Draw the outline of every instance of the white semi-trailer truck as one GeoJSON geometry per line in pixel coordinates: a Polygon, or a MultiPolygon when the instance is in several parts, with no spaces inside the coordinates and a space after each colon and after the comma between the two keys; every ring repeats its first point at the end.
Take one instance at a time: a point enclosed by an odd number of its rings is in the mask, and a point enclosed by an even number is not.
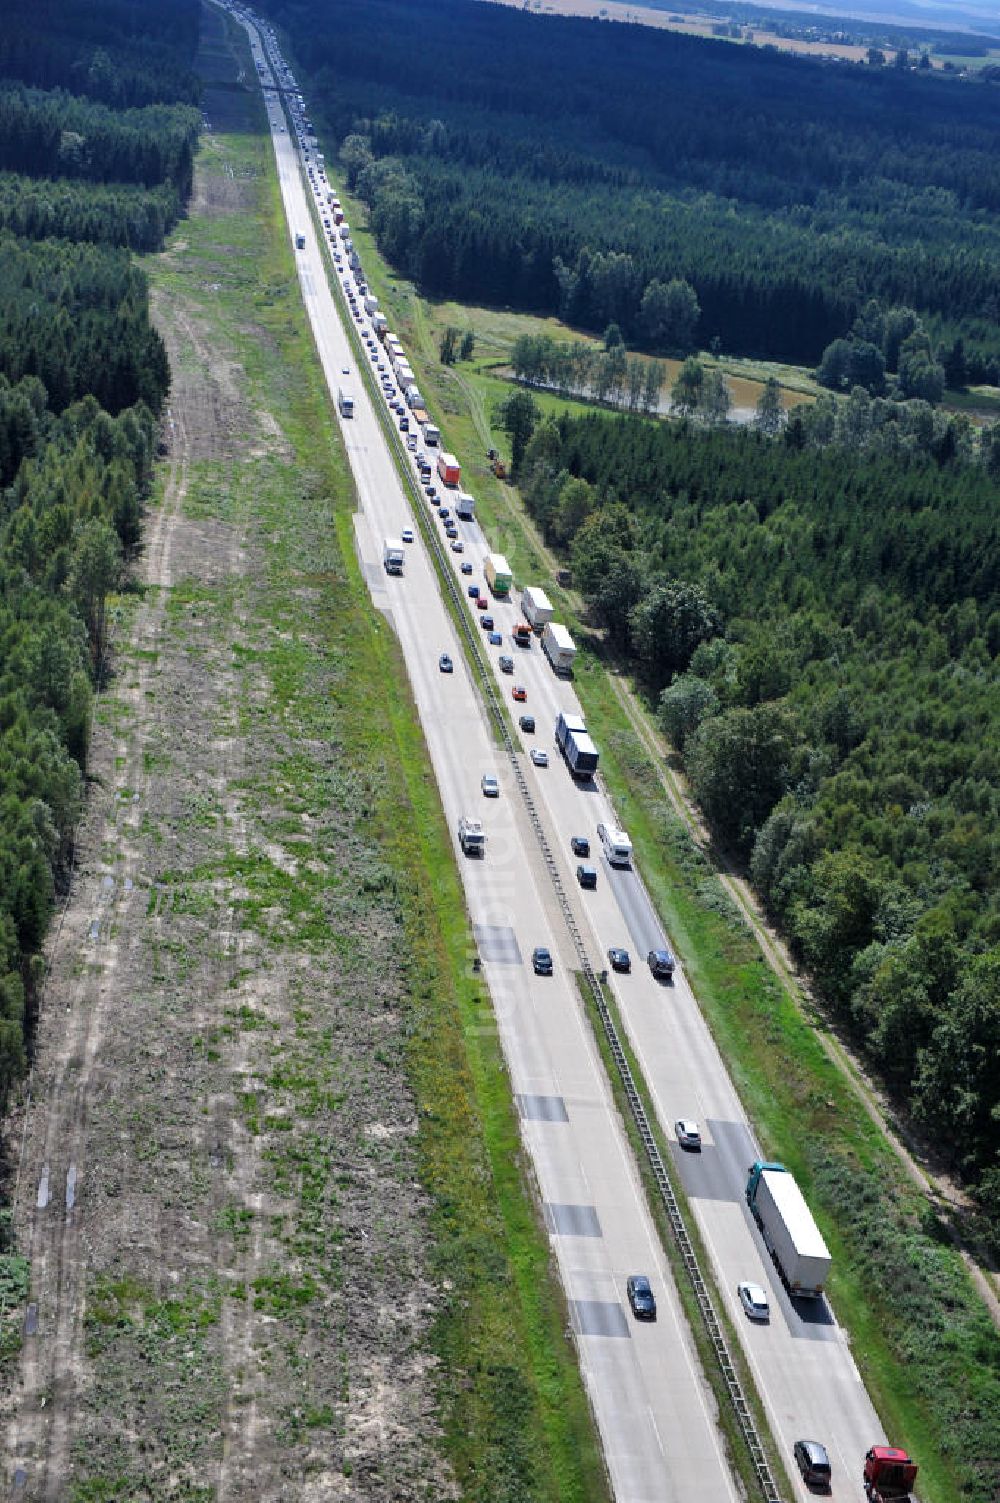
{"type": "Polygon", "coordinates": [[[598,766],[599,756],[596,746],[588,734],[582,717],[560,711],[555,724],[555,739],[571,773],[576,779],[585,780],[593,778],[598,766]]]}
{"type": "Polygon", "coordinates": [[[831,1256],[794,1177],[782,1164],[757,1161],[748,1170],[746,1198],[767,1247],[792,1295],[816,1298],[822,1294],[831,1266],[831,1256]]]}

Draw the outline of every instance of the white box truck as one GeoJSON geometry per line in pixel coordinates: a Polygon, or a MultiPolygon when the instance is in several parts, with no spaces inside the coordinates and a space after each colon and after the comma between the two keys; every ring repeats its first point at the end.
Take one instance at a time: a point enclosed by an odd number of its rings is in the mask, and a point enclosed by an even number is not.
{"type": "Polygon", "coordinates": [[[472,520],[475,514],[475,503],[472,495],[465,492],[459,491],[455,499],[455,514],[459,519],[472,520]]]}
{"type": "Polygon", "coordinates": [[[352,391],[349,387],[342,385],[338,387],[338,394],[337,399],[338,405],[338,409],[342,418],[352,418],[354,414],[354,400],[352,391]]]}
{"type": "Polygon", "coordinates": [[[831,1255],[793,1176],[782,1164],[757,1161],[748,1170],[746,1198],[768,1249],[792,1295],[815,1298],[821,1295],[832,1264],[831,1255]]]}
{"type": "Polygon", "coordinates": [[[575,645],[569,632],[564,626],[550,621],[544,627],[542,633],[542,647],[556,674],[566,676],[571,674],[576,651],[575,645]]]}
{"type": "Polygon", "coordinates": [[[405,549],[402,540],[391,538],[384,539],[383,558],[384,567],[387,574],[402,575],[404,571],[405,549]]]}
{"type": "Polygon", "coordinates": [[[370,293],[365,296],[364,301],[365,311],[370,315],[374,314],[378,309],[379,303],[378,297],[370,293]]]}
{"type": "Polygon", "coordinates": [[[525,618],[534,631],[540,634],[544,627],[553,617],[554,609],[548,597],[541,588],[529,586],[523,590],[521,598],[521,608],[525,618]]]}

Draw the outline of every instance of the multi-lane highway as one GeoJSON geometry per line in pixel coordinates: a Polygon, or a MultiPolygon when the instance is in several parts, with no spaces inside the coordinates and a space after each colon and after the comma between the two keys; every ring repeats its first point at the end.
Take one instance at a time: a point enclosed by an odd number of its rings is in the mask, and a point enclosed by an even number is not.
{"type": "MultiPolygon", "coordinates": [[[[403,576],[391,578],[382,569],[383,540],[415,524],[334,302],[327,277],[326,251],[314,229],[299,160],[277,96],[268,90],[267,104],[290,231],[306,240],[296,254],[302,291],[331,391],[350,378],[355,413],[342,427],[358,493],[357,544],[372,593],[399,636],[450,828],[467,812],[483,817],[487,833],[486,858],[475,862],[459,858],[484,971],[501,1034],[532,1160],[616,1497],[625,1500],[679,1499],[697,1486],[700,1498],[733,1501],[737,1496],[720,1443],[712,1397],[702,1378],[592,1038],[579,1008],[568,966],[559,955],[558,917],[531,846],[530,834],[470,678],[428,554],[418,543],[409,548],[403,576]],[[625,1300],[625,1279],[636,1271],[649,1273],[658,1298],[659,1318],[652,1326],[634,1323],[625,1300]],[[556,974],[550,980],[532,975],[530,949],[547,942],[557,954],[556,974]],[[486,805],[479,784],[484,771],[497,771],[504,787],[500,799],[486,805]],[[440,653],[449,652],[457,667],[451,676],[439,672],[440,653]]],[[[255,62],[264,56],[253,31],[255,62]]]]}
{"type": "MultiPolygon", "coordinates": [[[[355,415],[340,424],[358,492],[357,546],[370,589],[399,638],[450,828],[466,813],[483,819],[487,835],[486,859],[472,862],[456,848],[472,921],[545,1213],[617,1499],[698,1497],[701,1502],[736,1497],[719,1438],[711,1399],[696,1361],[592,1039],[570,976],[574,954],[509,766],[498,749],[413,513],[419,502],[400,483],[378,418],[346,328],[357,322],[345,302],[345,286],[362,280],[332,266],[332,241],[320,229],[328,188],[313,151],[306,166],[299,142],[304,117],[273,39],[247,12],[240,11],[263,83],[290,236],[305,238],[295,253],[301,289],[331,392],[350,382],[355,415]],[[637,1325],[624,1298],[630,1272],[648,1272],[660,1302],[657,1324],[637,1325]],[[383,539],[414,529],[402,577],[388,577],[382,566],[383,539]],[[538,944],[548,945],[556,959],[554,978],[534,977],[529,955],[538,944]],[[501,779],[500,800],[484,800],[480,778],[489,771],[501,779]],[[441,673],[439,654],[450,654],[457,671],[441,673]]],[[[575,784],[554,745],[553,728],[559,710],[581,713],[571,684],[554,676],[536,641],[528,650],[513,645],[511,631],[520,614],[515,596],[489,605],[504,646],[488,649],[500,692],[510,701],[512,682],[523,683],[538,732],[524,741],[549,751],[547,769],[522,761],[592,958],[600,965],[612,944],[631,950],[634,969],[612,981],[625,1026],[667,1135],[680,1116],[699,1120],[703,1141],[701,1153],[674,1152],[674,1171],[684,1187],[789,1470],[797,1438],[821,1440],[832,1457],[834,1500],[858,1497],[864,1450],[885,1437],[840,1328],[826,1302],[792,1302],[783,1288],[744,1202],[747,1168],[759,1151],[720,1056],[680,969],[670,985],[652,979],[645,953],[665,940],[638,874],[611,869],[601,857],[595,827],[615,819],[603,787],[575,784]],[[755,1280],[770,1293],[770,1323],[749,1324],[735,1294],[741,1279],[755,1280]],[[579,891],[569,841],[576,834],[588,835],[599,874],[596,891],[579,891]],[[515,657],[513,679],[498,670],[500,653],[515,657]]],[[[488,543],[473,520],[456,524],[465,552],[447,555],[452,568],[471,560],[479,587],[488,543]]]]}

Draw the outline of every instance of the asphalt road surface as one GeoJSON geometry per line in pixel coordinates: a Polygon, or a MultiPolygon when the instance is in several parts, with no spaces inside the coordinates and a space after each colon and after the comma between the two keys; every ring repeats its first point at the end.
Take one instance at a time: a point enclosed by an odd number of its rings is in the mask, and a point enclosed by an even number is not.
{"type": "MultiPolygon", "coordinates": [[[[340,424],[358,492],[357,547],[374,599],[399,637],[450,828],[464,812],[482,818],[488,835],[485,860],[467,861],[456,848],[471,917],[577,1339],[583,1369],[618,1500],[736,1497],[713,1418],[713,1403],[699,1369],[569,970],[575,959],[528,821],[473,684],[407,495],[399,482],[344,324],[371,329],[366,315],[355,321],[344,300],[344,274],[330,259],[337,232],[324,241],[311,213],[310,195],[323,216],[328,185],[311,147],[306,158],[274,85],[288,83],[274,44],[251,24],[251,40],[262,75],[290,236],[305,235],[305,249],[295,251],[302,292],[331,391],[349,382],[355,399],[354,417],[340,424]],[[660,1319],[647,1327],[633,1321],[624,1296],[625,1278],[636,1270],[649,1273],[658,1297],[660,1319]],[[382,567],[382,542],[408,526],[416,532],[402,577],[387,577],[382,567]],[[557,958],[554,978],[533,977],[529,954],[541,943],[557,958]],[[502,797],[487,802],[479,789],[484,771],[499,775],[502,797]],[[437,658],[449,652],[456,672],[441,675],[437,658]]],[[[773,1429],[803,1499],[791,1455],[795,1438],[821,1440],[831,1455],[835,1501],[858,1498],[863,1452],[886,1437],[827,1301],[791,1301],[745,1204],[746,1168],[760,1154],[733,1087],[680,967],[669,984],[653,980],[644,957],[666,937],[636,871],[611,869],[601,856],[596,825],[617,822],[602,786],[574,783],[554,743],[558,710],[581,713],[571,682],[555,677],[536,638],[529,650],[512,645],[511,627],[522,617],[515,598],[489,603],[504,646],[488,649],[502,694],[510,701],[512,683],[524,684],[538,733],[523,740],[550,753],[544,770],[522,759],[585,938],[600,969],[612,944],[630,949],[634,969],[612,979],[619,1007],[661,1122],[671,1139],[676,1118],[696,1118],[704,1141],[700,1154],[674,1149],[674,1166],[691,1204],[773,1429]],[[735,1293],[741,1279],[755,1280],[770,1293],[771,1322],[750,1324],[735,1293]],[[590,836],[598,889],[579,891],[569,841],[575,833],[590,836]],[[514,677],[499,673],[500,652],[515,657],[514,677]]],[[[464,553],[449,556],[456,573],[463,559],[474,563],[473,581],[485,590],[481,561],[489,548],[476,522],[457,522],[464,553]]]]}

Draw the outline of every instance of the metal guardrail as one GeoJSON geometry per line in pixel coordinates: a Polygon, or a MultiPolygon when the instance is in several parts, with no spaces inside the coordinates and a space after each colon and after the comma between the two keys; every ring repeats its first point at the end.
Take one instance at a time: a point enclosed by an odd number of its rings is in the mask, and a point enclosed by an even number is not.
{"type": "MultiPolygon", "coordinates": [[[[377,387],[357,329],[347,305],[341,278],[333,275],[346,316],[349,336],[380,424],[397,459],[396,467],[414,503],[420,529],[437,565],[438,575],[450,598],[478,683],[497,727],[585,979],[602,1022],[613,1059],[695,1297],[760,1487],[765,1503],[782,1502],[716,1312],[661,1153],[617,1029],[605,999],[600,978],[591,963],[564,884],[519,757],[496,685],[465,605],[465,600],[438,533],[433,525],[399,433],[388,418],[381,389],[377,387]]],[[[312,193],[307,196],[315,212],[312,193]]]]}

